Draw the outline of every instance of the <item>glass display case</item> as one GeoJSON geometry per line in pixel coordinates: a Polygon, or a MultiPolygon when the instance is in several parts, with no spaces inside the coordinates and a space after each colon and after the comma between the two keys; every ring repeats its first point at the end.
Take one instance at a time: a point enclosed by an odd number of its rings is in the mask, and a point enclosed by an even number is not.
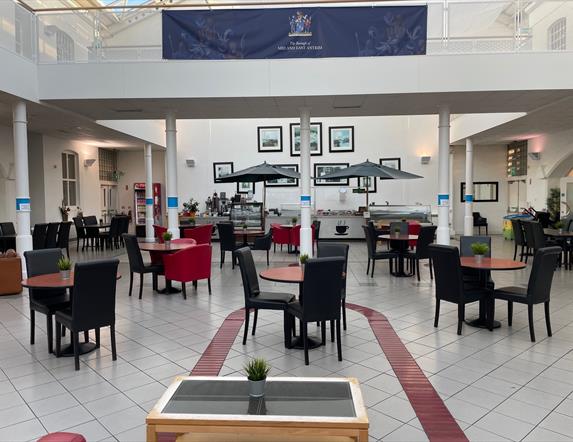
{"type": "Polygon", "coordinates": [[[417,221],[420,223],[431,223],[431,206],[427,205],[375,205],[369,207],[370,219],[375,222],[387,221],[387,222],[400,220],[404,219],[408,221],[417,221]]]}
{"type": "Polygon", "coordinates": [[[237,203],[233,203],[231,207],[230,218],[236,228],[240,228],[246,223],[248,228],[264,229],[264,223],[262,203],[247,203],[243,204],[237,203]]]}

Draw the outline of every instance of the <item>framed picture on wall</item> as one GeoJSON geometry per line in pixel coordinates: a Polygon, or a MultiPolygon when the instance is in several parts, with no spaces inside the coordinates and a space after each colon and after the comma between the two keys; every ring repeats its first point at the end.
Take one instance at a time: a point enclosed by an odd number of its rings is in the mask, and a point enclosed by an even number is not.
{"type": "Polygon", "coordinates": [[[233,162],[214,162],[213,165],[214,183],[220,182],[221,178],[234,172],[233,162]]]}
{"type": "MultiPolygon", "coordinates": [[[[322,123],[310,123],[310,148],[311,156],[318,156],[322,155],[322,123]]],[[[296,123],[290,123],[290,156],[300,156],[300,124],[296,123]]]]}
{"type": "Polygon", "coordinates": [[[377,187],[376,178],[374,177],[359,177],[358,180],[358,187],[362,189],[368,189],[368,193],[376,193],[377,191],[377,187]]]}
{"type": "Polygon", "coordinates": [[[317,179],[323,176],[329,174],[348,167],[349,163],[314,163],[314,168],[315,186],[349,186],[349,178],[329,179],[317,179]]]}
{"type": "Polygon", "coordinates": [[[329,127],[329,152],[354,152],[354,126],[346,126],[344,127],[341,126],[337,127],[329,127]]]}
{"type": "Polygon", "coordinates": [[[380,158],[379,163],[381,165],[395,169],[400,170],[401,170],[401,159],[399,158],[380,158]]]}
{"type": "Polygon", "coordinates": [[[264,127],[257,127],[258,136],[258,152],[282,152],[283,148],[282,137],[282,126],[268,126],[264,127]]]}
{"type": "Polygon", "coordinates": [[[255,189],[255,183],[251,182],[237,182],[237,193],[243,194],[247,194],[251,191],[254,195],[255,189]]]}
{"type": "MultiPolygon", "coordinates": [[[[473,195],[474,197],[473,202],[498,202],[499,198],[499,182],[474,182],[473,195]]],[[[461,181],[460,186],[460,202],[465,202],[466,188],[466,183],[461,181]]]]}
{"type": "MultiPolygon", "coordinates": [[[[272,180],[266,180],[266,187],[298,187],[299,183],[298,182],[299,180],[295,178],[291,178],[283,177],[285,178],[280,178],[272,180]]],[[[276,164],[276,166],[291,170],[298,172],[298,164],[276,164]]]]}

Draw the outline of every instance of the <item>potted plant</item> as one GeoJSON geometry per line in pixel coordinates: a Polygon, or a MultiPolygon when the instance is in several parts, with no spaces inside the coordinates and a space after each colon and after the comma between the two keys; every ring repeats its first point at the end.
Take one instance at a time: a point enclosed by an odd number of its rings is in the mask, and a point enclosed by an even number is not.
{"type": "Polygon", "coordinates": [[[261,358],[254,358],[247,363],[244,368],[249,382],[249,396],[258,398],[264,396],[264,391],[267,375],[271,368],[265,359],[261,358]]]}
{"type": "Polygon", "coordinates": [[[554,228],[558,230],[560,232],[558,233],[563,233],[563,230],[564,224],[562,220],[559,220],[553,224],[554,228]]]}
{"type": "Polygon", "coordinates": [[[70,277],[71,267],[72,265],[71,261],[67,258],[62,257],[58,260],[57,265],[60,272],[60,275],[62,279],[69,279],[70,277]]]}
{"type": "Polygon", "coordinates": [[[188,217],[194,218],[199,209],[199,203],[198,201],[194,201],[193,198],[190,198],[189,202],[184,202],[183,205],[183,211],[185,216],[190,216],[188,217]]]}
{"type": "Polygon", "coordinates": [[[488,253],[489,249],[489,246],[485,243],[481,243],[477,242],[471,244],[471,248],[477,263],[481,263],[484,255],[488,253]]]}
{"type": "Polygon", "coordinates": [[[305,265],[309,258],[308,254],[301,254],[299,257],[300,266],[301,266],[303,274],[304,276],[305,265]]]}
{"type": "Polygon", "coordinates": [[[401,231],[402,230],[398,227],[394,229],[394,234],[395,236],[399,236],[401,231]]]}
{"type": "Polygon", "coordinates": [[[245,222],[243,222],[242,226],[243,230],[247,230],[248,226],[249,225],[245,222]]]}
{"type": "Polygon", "coordinates": [[[173,235],[172,234],[170,231],[167,231],[163,233],[163,240],[166,248],[168,248],[170,247],[170,243],[173,235]]]}
{"type": "Polygon", "coordinates": [[[68,220],[68,215],[70,211],[70,208],[64,204],[64,200],[63,199],[60,207],[59,205],[59,210],[61,214],[62,220],[63,222],[67,222],[68,220]]]}
{"type": "Polygon", "coordinates": [[[294,215],[291,219],[291,222],[294,227],[297,224],[298,218],[295,216],[294,215]]]}

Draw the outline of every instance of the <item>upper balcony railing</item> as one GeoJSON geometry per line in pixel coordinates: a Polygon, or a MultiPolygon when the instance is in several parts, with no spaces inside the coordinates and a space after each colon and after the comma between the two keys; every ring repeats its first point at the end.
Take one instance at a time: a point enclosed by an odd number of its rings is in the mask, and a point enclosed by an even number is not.
{"type": "MultiPolygon", "coordinates": [[[[155,8],[142,8],[87,10],[65,10],[53,12],[32,12],[12,2],[0,1],[0,46],[41,64],[68,63],[89,63],[151,61],[162,61],[161,38],[161,11],[155,8]]],[[[567,25],[573,26],[573,0],[510,0],[430,0],[424,3],[428,5],[428,30],[427,55],[446,54],[496,53],[564,51],[573,49],[573,28],[567,32],[567,25]]],[[[389,5],[421,4],[417,2],[407,1],[375,3],[380,6],[389,5]]],[[[261,7],[277,7],[261,3],[261,7]]],[[[292,4],[300,7],[300,2],[292,4]]],[[[369,6],[373,3],[362,3],[369,6]]]]}

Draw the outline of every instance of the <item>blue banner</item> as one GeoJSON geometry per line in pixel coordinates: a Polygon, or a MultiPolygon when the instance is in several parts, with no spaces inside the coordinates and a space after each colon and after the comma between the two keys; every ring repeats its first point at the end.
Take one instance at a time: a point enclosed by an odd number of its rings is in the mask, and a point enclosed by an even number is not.
{"type": "Polygon", "coordinates": [[[382,7],[361,7],[285,8],[221,10],[200,11],[196,10],[162,11],[163,59],[215,60],[220,59],[260,59],[381,56],[420,55],[426,53],[427,15],[427,6],[386,6],[382,7]]]}

